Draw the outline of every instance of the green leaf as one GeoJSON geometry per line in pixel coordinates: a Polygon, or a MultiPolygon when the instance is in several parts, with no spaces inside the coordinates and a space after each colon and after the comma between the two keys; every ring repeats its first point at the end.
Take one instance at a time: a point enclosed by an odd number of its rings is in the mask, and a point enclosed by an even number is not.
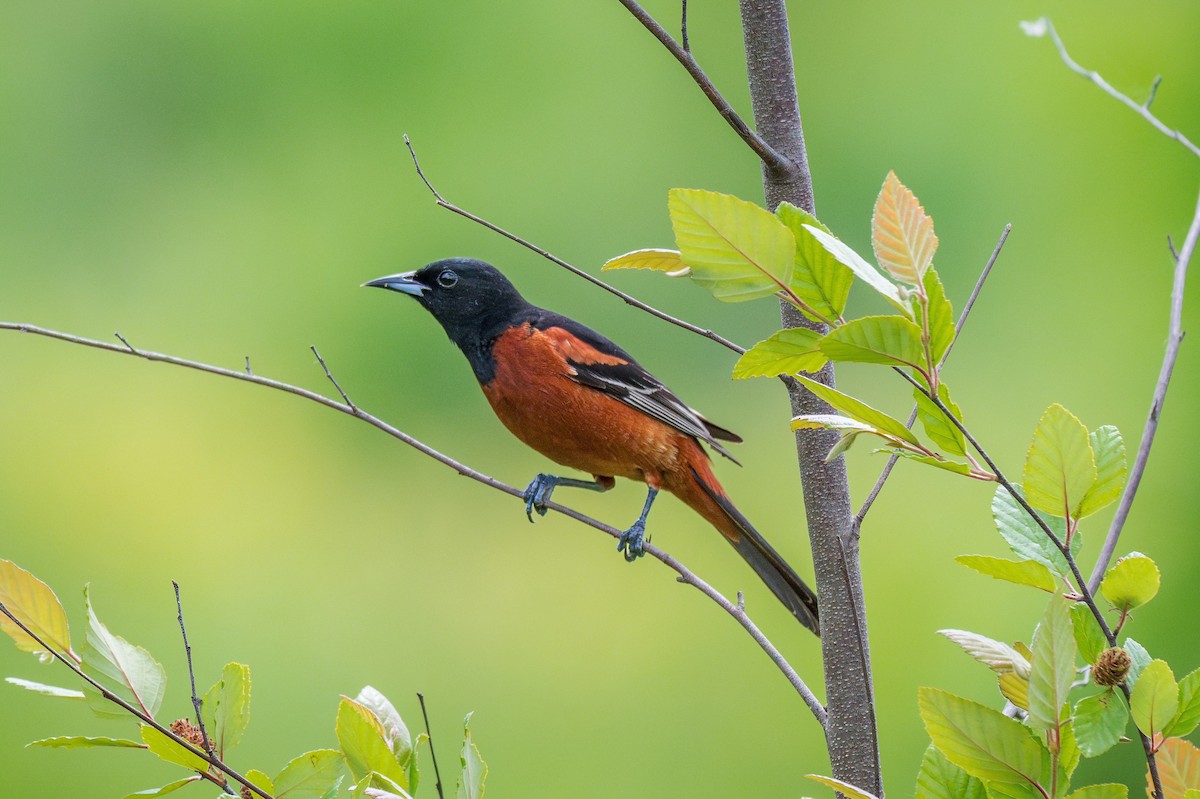
{"type": "Polygon", "coordinates": [[[924,362],[920,328],[910,320],[895,315],[862,317],[848,322],[830,331],[820,342],[820,349],[831,361],[870,363],[902,367],[920,368],[924,362]]]}
{"type": "MultiPolygon", "coordinates": [[[[918,416],[929,439],[941,450],[957,456],[965,456],[965,439],[963,433],[946,416],[920,388],[914,388],[914,398],[917,404],[918,416]]],[[[962,421],[961,409],[950,398],[949,390],[945,382],[940,382],[938,389],[939,399],[955,417],[962,421]]]]}
{"type": "Polygon", "coordinates": [[[395,707],[382,693],[370,686],[365,686],[354,700],[370,710],[376,717],[385,731],[385,738],[396,760],[402,767],[406,767],[414,751],[410,733],[395,707]]]}
{"type": "Polygon", "coordinates": [[[58,698],[77,699],[75,700],[84,699],[84,693],[77,690],[48,685],[14,677],[7,677],[6,682],[26,689],[41,694],[58,698]]]}
{"type": "Polygon", "coordinates": [[[85,585],[84,592],[85,606],[89,621],[86,643],[81,653],[83,667],[112,681],[113,685],[106,686],[125,696],[152,718],[158,712],[165,694],[166,675],[162,666],[142,647],[133,645],[121,637],[111,633],[98,618],[91,603],[89,591],[85,585]]]}
{"type": "Polygon", "coordinates": [[[856,420],[881,431],[894,438],[919,446],[918,440],[900,421],[852,397],[814,380],[797,375],[796,379],[820,398],[837,410],[856,420]]]}
{"type": "Polygon", "coordinates": [[[1099,756],[1116,744],[1123,734],[1128,721],[1129,713],[1123,694],[1110,688],[1102,693],[1082,699],[1074,706],[1074,726],[1078,744],[1084,756],[1090,758],[1099,756]]]}
{"type": "Polygon", "coordinates": [[[233,749],[240,740],[249,722],[249,709],[251,684],[249,666],[237,663],[229,663],[224,667],[222,678],[203,696],[202,711],[206,729],[218,757],[224,757],[225,753],[233,749]]]}
{"type": "Polygon", "coordinates": [[[1029,660],[1014,648],[985,636],[966,631],[954,629],[944,629],[937,632],[963,648],[971,657],[987,666],[998,674],[1015,673],[1026,678],[1030,677],[1031,665],[1029,660]]]}
{"type": "Polygon", "coordinates": [[[1060,753],[1059,758],[1059,786],[1065,789],[1069,784],[1071,777],[1081,760],[1081,753],[1076,738],[1072,721],[1068,718],[1063,720],[1059,732],[1060,753]]]}
{"type": "Polygon", "coordinates": [[[790,328],[781,330],[747,350],[739,359],[733,368],[733,379],[743,379],[753,377],[775,377],[782,374],[794,374],[801,371],[811,373],[819,371],[828,360],[819,348],[820,334],[806,328],[790,328]]]}
{"type": "Polygon", "coordinates": [[[690,267],[692,280],[710,291],[716,299],[728,302],[745,301],[773,295],[789,284],[794,266],[796,246],[792,232],[772,214],[758,206],[729,195],[700,190],[672,189],[669,193],[668,208],[682,260],[690,267]]]}
{"type": "Polygon", "coordinates": [[[272,782],[274,787],[271,793],[278,799],[321,799],[341,782],[344,759],[341,752],[334,750],[315,750],[303,754],[289,762],[272,782]]]}
{"type": "Polygon", "coordinates": [[[370,772],[377,772],[407,791],[409,787],[407,774],[395,757],[389,744],[386,730],[372,711],[360,703],[343,696],[338,709],[336,728],[337,737],[348,767],[356,781],[360,781],[370,772]]]}
{"type": "Polygon", "coordinates": [[[144,748],[143,744],[134,741],[104,737],[66,736],[59,736],[42,739],[28,743],[27,747],[65,748],[69,749],[82,748],[112,747],[123,748],[144,748]]]}
{"type": "Polygon", "coordinates": [[[806,778],[824,785],[833,789],[848,799],[878,799],[875,795],[843,781],[830,777],[813,774],[807,774],[806,778]]]}
{"type": "Polygon", "coordinates": [[[1057,591],[1058,585],[1054,576],[1045,565],[1033,560],[1013,561],[984,555],[965,555],[954,558],[956,562],[994,578],[1032,587],[1052,593],[1057,591]]]}
{"type": "Polygon", "coordinates": [[[154,728],[143,724],[141,728],[141,738],[151,752],[164,761],[183,766],[194,771],[203,772],[209,768],[208,762],[195,754],[171,738],[164,735],[154,728]]]}
{"type": "Polygon", "coordinates": [[[829,234],[828,228],[818,221],[815,216],[787,202],[783,202],[776,209],[775,214],[792,232],[796,242],[795,265],[790,284],[792,291],[807,305],[830,322],[840,318],[845,308],[854,277],[852,272],[829,253],[804,225],[811,225],[829,234]]]}
{"type": "Polygon", "coordinates": [[[1128,786],[1117,784],[1098,784],[1081,788],[1068,795],[1065,799],[1128,799],[1128,786]]]}
{"type": "Polygon", "coordinates": [[[952,305],[946,296],[944,287],[935,269],[931,266],[924,276],[923,281],[927,300],[930,343],[933,365],[939,364],[956,337],[956,328],[952,305]]]}
{"type": "MultiPolygon", "coordinates": [[[[1056,574],[1065,579],[1072,575],[1066,559],[1045,533],[1003,486],[997,486],[991,506],[994,520],[998,530],[1018,558],[1036,560],[1046,565],[1056,574]]],[[[1061,541],[1065,539],[1066,529],[1065,521],[1060,517],[1038,515],[1061,541]]],[[[1081,543],[1081,537],[1078,533],[1072,538],[1071,549],[1073,554],[1077,552],[1081,543]]]]}
{"type": "Polygon", "coordinates": [[[998,687],[1003,697],[1014,705],[1023,710],[1028,710],[1028,697],[1029,683],[1027,678],[1014,672],[998,675],[998,687]]]}
{"type": "Polygon", "coordinates": [[[823,248],[839,262],[849,268],[856,276],[899,308],[907,313],[908,309],[904,307],[904,300],[898,287],[852,249],[830,233],[812,225],[804,226],[823,248]]]}
{"type": "Polygon", "coordinates": [[[460,755],[460,761],[462,768],[461,777],[457,794],[457,799],[483,799],[488,768],[471,736],[469,725],[472,714],[468,714],[464,720],[464,743],[460,755]]]}
{"type": "MultiPolygon", "coordinates": [[[[65,611],[53,591],[43,582],[28,572],[10,561],[0,559],[0,602],[18,619],[49,646],[62,653],[70,652],[69,630],[65,611]]],[[[0,630],[14,639],[18,650],[34,654],[44,662],[50,662],[52,655],[4,614],[0,614],[0,630]]]]}
{"type": "Polygon", "coordinates": [[[276,788],[273,780],[265,773],[257,769],[250,769],[243,774],[247,780],[270,795],[276,795],[276,788]]]}
{"type": "Polygon", "coordinates": [[[1097,469],[1086,427],[1072,414],[1057,402],[1046,410],[1034,432],[1033,440],[1027,454],[1023,483],[1026,500],[1034,507],[1058,516],[1079,518],[1079,510],[1085,496],[1097,479],[1097,469]]]}
{"type": "Polygon", "coordinates": [[[602,267],[602,271],[621,269],[646,269],[665,272],[677,272],[687,268],[678,251],[666,249],[643,249],[627,253],[607,261],[602,267]]]}
{"type": "Polygon", "coordinates": [[[875,205],[872,226],[872,242],[877,262],[896,279],[911,285],[918,285],[931,263],[939,242],[933,231],[933,222],[912,192],[901,183],[893,171],[889,171],[875,205]]]}
{"type": "Polygon", "coordinates": [[[1179,683],[1179,706],[1174,718],[1164,730],[1164,735],[1171,737],[1180,737],[1190,734],[1200,723],[1200,668],[1186,675],[1179,683]]]}
{"type": "Polygon", "coordinates": [[[148,799],[151,797],[157,797],[165,795],[181,788],[188,784],[203,779],[198,775],[192,775],[172,782],[159,788],[147,789],[126,795],[123,799],[148,799]]]}
{"type": "Polygon", "coordinates": [[[1083,659],[1089,664],[1094,663],[1098,655],[1108,648],[1108,643],[1089,607],[1084,602],[1076,602],[1071,609],[1073,630],[1077,647],[1083,659]]]}
{"type": "Polygon", "coordinates": [[[1133,688],[1130,700],[1130,714],[1139,730],[1151,738],[1162,731],[1174,718],[1179,707],[1179,687],[1169,666],[1165,661],[1156,659],[1146,666],[1133,688]]]}
{"type": "Polygon", "coordinates": [[[1159,591],[1161,578],[1159,571],[1153,560],[1141,553],[1133,552],[1117,561],[1107,572],[1100,586],[1101,593],[1113,606],[1125,612],[1147,604],[1159,591]]]}
{"type": "Polygon", "coordinates": [[[1127,478],[1126,449],[1120,431],[1114,426],[1102,426],[1089,434],[1089,442],[1094,454],[1097,473],[1096,481],[1086,493],[1079,509],[1079,518],[1085,517],[1103,508],[1120,497],[1124,489],[1127,478]]]}
{"type": "Polygon", "coordinates": [[[969,774],[988,784],[989,791],[999,785],[1014,785],[1020,789],[1040,785],[1049,769],[1049,754],[1043,745],[1026,727],[995,710],[937,689],[921,688],[919,692],[920,714],[933,743],[948,759],[969,774]]]}
{"type": "MultiPolygon", "coordinates": [[[[1059,729],[1062,709],[1075,676],[1076,646],[1067,601],[1056,593],[1052,597],[1034,635],[1032,646],[1033,657],[1029,683],[1029,722],[1034,728],[1044,730],[1059,729]]],[[[1044,570],[1043,564],[1036,564],[1044,570]]]]}
{"type": "Polygon", "coordinates": [[[1131,667],[1127,679],[1127,683],[1131,689],[1138,680],[1142,672],[1151,663],[1151,657],[1145,647],[1133,639],[1127,637],[1123,647],[1131,658],[1131,667]]]}
{"type": "Polygon", "coordinates": [[[972,475],[971,467],[967,464],[950,460],[940,459],[897,447],[885,447],[874,451],[897,456],[962,475],[972,475]]]}
{"type": "Polygon", "coordinates": [[[986,791],[982,782],[968,774],[956,765],[952,763],[933,745],[926,749],[917,777],[915,799],[987,799],[986,791]]]}

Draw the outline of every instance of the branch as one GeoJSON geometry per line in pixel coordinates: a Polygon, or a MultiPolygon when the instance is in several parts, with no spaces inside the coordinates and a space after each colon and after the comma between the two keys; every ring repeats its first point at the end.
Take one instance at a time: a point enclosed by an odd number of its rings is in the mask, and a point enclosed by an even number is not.
{"type": "Polygon", "coordinates": [[[188,669],[192,702],[204,749],[208,754],[215,757],[213,746],[206,729],[202,711],[202,700],[197,696],[191,648],[188,639],[182,609],[180,589],[178,582],[172,580],[176,600],[178,616],[177,617],[185,650],[186,660],[188,669]]]}
{"type": "Polygon", "coordinates": [[[1184,292],[1188,267],[1200,236],[1200,198],[1183,246],[1177,255],[1172,290],[1168,342],[1148,415],[1133,467],[1126,484],[1097,562],[1088,582],[1089,589],[1094,592],[1098,587],[1111,560],[1145,470],[1150,452],[1157,430],[1160,416],[1184,334],[1182,323],[1184,292]]]}
{"type": "MultiPolygon", "coordinates": [[[[782,154],[751,128],[747,124],[716,88],[687,48],[681,45],[635,0],[618,0],[650,33],[654,35],[685,69],[718,112],[744,141],[770,169],[782,175],[794,176],[800,168],[793,160],[782,154]]],[[[683,33],[686,39],[686,15],[683,33]]]]}
{"type": "MultiPolygon", "coordinates": [[[[972,309],[1012,229],[1011,224],[1006,224],[998,242],[980,275],[955,325],[955,335],[938,364],[939,370],[945,364],[972,309]]],[[[858,537],[863,521],[882,489],[899,459],[898,455],[892,455],[888,460],[875,484],[864,501],[853,521],[852,535],[858,537]]],[[[904,427],[911,429],[916,420],[918,411],[915,404],[904,427]]]]}
{"type": "Polygon", "coordinates": [[[626,303],[662,320],[714,341],[739,354],[743,354],[746,349],[712,331],[695,325],[661,311],[641,301],[561,259],[544,249],[448,201],[437,191],[423,172],[409,137],[405,134],[403,139],[410,153],[418,176],[433,195],[437,205],[474,222],[530,250],[598,287],[620,298],[626,303]]]}
{"type": "Polygon", "coordinates": [[[436,790],[440,799],[444,799],[443,788],[433,743],[432,733],[427,714],[425,699],[422,692],[417,692],[417,694],[423,717],[432,760],[435,774],[435,784],[436,790]]]}
{"type": "MultiPolygon", "coordinates": [[[[514,497],[524,500],[523,491],[500,481],[455,460],[352,404],[339,402],[307,389],[256,375],[169,355],[91,339],[27,324],[0,322],[0,329],[33,334],[110,352],[138,357],[149,361],[166,363],[262,386],[296,395],[358,419],[382,431],[469,478],[514,497]]],[[[678,581],[692,586],[711,599],[737,621],[773,661],[804,701],[819,723],[824,727],[827,712],[800,676],[745,612],[672,556],[647,543],[644,551],[676,572],[678,581]]],[[[603,532],[614,538],[619,538],[622,531],[555,502],[546,502],[546,507],[603,532]]]]}

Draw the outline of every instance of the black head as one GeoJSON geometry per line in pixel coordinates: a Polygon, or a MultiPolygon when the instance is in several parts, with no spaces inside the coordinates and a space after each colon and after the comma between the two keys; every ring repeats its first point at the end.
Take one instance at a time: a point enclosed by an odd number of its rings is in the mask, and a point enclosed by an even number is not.
{"type": "Polygon", "coordinates": [[[433,262],[415,271],[375,279],[362,285],[388,289],[412,296],[434,316],[448,335],[466,354],[480,380],[484,379],[485,364],[481,363],[488,341],[504,329],[521,321],[531,307],[498,269],[481,260],[465,258],[451,258],[433,262]]]}

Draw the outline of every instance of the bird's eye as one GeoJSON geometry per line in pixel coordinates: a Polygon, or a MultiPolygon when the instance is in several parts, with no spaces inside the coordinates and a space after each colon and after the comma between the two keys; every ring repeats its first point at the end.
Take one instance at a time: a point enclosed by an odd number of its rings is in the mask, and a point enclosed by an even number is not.
{"type": "Polygon", "coordinates": [[[459,277],[453,270],[445,270],[440,273],[437,278],[437,283],[444,288],[450,288],[457,284],[459,277]]]}

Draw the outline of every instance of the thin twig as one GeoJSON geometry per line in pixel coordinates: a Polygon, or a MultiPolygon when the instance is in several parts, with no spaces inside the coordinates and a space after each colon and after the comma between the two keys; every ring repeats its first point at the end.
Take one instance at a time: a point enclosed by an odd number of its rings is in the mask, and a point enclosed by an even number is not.
{"type": "Polygon", "coordinates": [[[357,408],[347,394],[342,388],[331,372],[328,366],[315,345],[310,345],[310,349],[316,357],[326,376],[337,391],[347,406],[348,406],[357,412],[357,408]]]}
{"type": "Polygon", "coordinates": [[[682,0],[681,7],[681,45],[684,51],[690,54],[690,47],[688,29],[688,0],[682,0]]]}
{"type": "MultiPolygon", "coordinates": [[[[939,362],[939,369],[944,365],[965,324],[984,285],[1012,229],[1011,224],[1006,224],[998,241],[961,312],[955,326],[955,335],[939,362]]],[[[880,475],[855,516],[852,524],[851,535],[857,537],[860,533],[863,521],[882,489],[899,459],[898,455],[892,455],[883,468],[880,475]]],[[[911,429],[918,415],[918,408],[915,404],[904,427],[911,429]]]]}
{"type": "Polygon", "coordinates": [[[1195,213],[1182,248],[1176,259],[1171,297],[1169,335],[1166,350],[1154,391],[1151,405],[1134,463],[1094,569],[1087,583],[1091,592],[1097,590],[1112,558],[1146,467],[1173,371],[1184,336],[1182,321],[1184,294],[1188,267],[1200,236],[1200,199],[1198,199],[1195,213]]]}
{"type": "Polygon", "coordinates": [[[622,5],[666,48],[685,69],[718,112],[742,139],[770,169],[782,175],[794,175],[799,167],[769,144],[747,124],[720,93],[689,51],[679,43],[635,0],[618,0],[622,5]]]}
{"type": "MultiPolygon", "coordinates": [[[[69,658],[52,647],[34,632],[0,601],[0,612],[7,617],[35,641],[54,658],[65,665],[79,677],[100,693],[102,697],[118,706],[195,756],[203,760],[243,785],[263,799],[275,799],[273,797],[219,759],[200,749],[162,725],[142,710],[132,705],[114,693],[89,675],[69,658]]],[[[201,777],[212,778],[201,773],[201,777]]]]}
{"type": "Polygon", "coordinates": [[[202,712],[202,700],[198,697],[195,680],[191,648],[188,639],[182,609],[180,588],[177,581],[171,580],[176,600],[178,616],[178,621],[184,646],[190,683],[192,702],[205,751],[215,757],[213,746],[207,732],[202,712]]]}
{"type": "Polygon", "coordinates": [[[435,773],[435,786],[440,799],[444,799],[443,788],[435,752],[431,728],[429,723],[424,696],[421,692],[417,692],[417,694],[423,717],[430,749],[430,754],[435,773]]]}
{"type": "Polygon", "coordinates": [[[530,250],[566,270],[621,299],[627,304],[669,323],[714,341],[739,354],[744,354],[746,349],[712,331],[695,325],[661,311],[641,301],[552,254],[548,251],[446,200],[436,189],[424,173],[409,137],[405,134],[402,138],[408,149],[418,176],[434,197],[437,205],[474,222],[530,250]]]}
{"type": "MultiPolygon", "coordinates": [[[[27,324],[0,322],[0,330],[9,330],[42,336],[79,345],[142,358],[149,361],[166,363],[262,386],[296,395],[358,419],[401,441],[464,476],[524,501],[524,491],[491,477],[448,456],[365,411],[301,387],[264,377],[147,350],[131,351],[121,346],[27,324]]],[[[646,543],[644,551],[677,573],[679,581],[692,586],[714,601],[745,629],[777,666],[804,701],[817,720],[824,726],[826,716],[825,709],[795,670],[744,611],[739,609],[718,591],[672,556],[652,545],[646,543]]],[[[622,531],[555,502],[546,502],[546,507],[603,532],[614,538],[619,538],[622,531]]]]}

